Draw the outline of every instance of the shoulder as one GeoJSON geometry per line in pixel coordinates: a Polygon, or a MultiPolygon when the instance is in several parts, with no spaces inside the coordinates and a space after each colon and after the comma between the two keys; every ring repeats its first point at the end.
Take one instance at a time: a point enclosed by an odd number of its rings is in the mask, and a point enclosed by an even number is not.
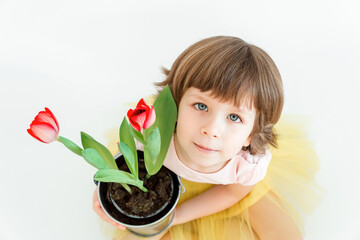
{"type": "Polygon", "coordinates": [[[237,182],[243,185],[248,186],[254,185],[265,177],[272,155],[267,148],[265,154],[261,155],[252,155],[247,152],[242,152],[236,156],[237,160],[237,168],[236,170],[237,182]]]}

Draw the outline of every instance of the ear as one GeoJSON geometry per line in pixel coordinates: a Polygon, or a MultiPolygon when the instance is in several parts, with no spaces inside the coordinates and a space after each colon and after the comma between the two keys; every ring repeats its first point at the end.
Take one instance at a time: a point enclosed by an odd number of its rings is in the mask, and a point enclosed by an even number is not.
{"type": "Polygon", "coordinates": [[[251,141],[251,137],[250,135],[244,143],[243,147],[248,147],[250,145],[251,141]]]}

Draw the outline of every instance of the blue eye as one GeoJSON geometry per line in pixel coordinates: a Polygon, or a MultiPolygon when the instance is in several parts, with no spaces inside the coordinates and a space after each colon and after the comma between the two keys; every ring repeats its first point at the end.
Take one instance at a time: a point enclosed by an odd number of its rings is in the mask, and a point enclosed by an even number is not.
{"type": "Polygon", "coordinates": [[[242,122],[239,116],[234,114],[230,114],[228,117],[231,121],[236,122],[242,122]]]}
{"type": "Polygon", "coordinates": [[[204,104],[200,103],[197,103],[193,105],[199,110],[202,111],[206,111],[207,110],[207,106],[204,104]]]}

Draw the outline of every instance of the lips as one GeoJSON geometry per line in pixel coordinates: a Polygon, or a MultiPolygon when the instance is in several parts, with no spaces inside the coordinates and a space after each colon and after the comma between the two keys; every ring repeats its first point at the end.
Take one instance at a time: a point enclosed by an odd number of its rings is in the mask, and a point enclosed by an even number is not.
{"type": "Polygon", "coordinates": [[[206,153],[214,153],[218,151],[219,150],[216,150],[211,148],[205,147],[205,146],[194,143],[194,144],[199,151],[206,153]]]}

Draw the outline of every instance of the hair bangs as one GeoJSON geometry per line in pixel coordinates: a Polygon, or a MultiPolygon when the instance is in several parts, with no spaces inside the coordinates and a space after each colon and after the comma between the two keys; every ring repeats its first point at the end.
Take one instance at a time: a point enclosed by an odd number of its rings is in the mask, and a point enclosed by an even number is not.
{"type": "MultiPolygon", "coordinates": [[[[249,58],[244,56],[244,52],[247,53],[247,49],[241,49],[237,52],[231,52],[219,53],[213,49],[204,53],[199,52],[189,57],[181,67],[187,71],[179,71],[184,75],[180,76],[176,76],[183,79],[181,88],[184,90],[192,87],[197,88],[204,92],[206,91],[210,91],[212,96],[224,102],[230,102],[237,107],[244,106],[249,109],[257,107],[258,88],[257,73],[252,63],[249,63],[249,58]]],[[[180,86],[175,87],[180,89],[180,86]]]]}

